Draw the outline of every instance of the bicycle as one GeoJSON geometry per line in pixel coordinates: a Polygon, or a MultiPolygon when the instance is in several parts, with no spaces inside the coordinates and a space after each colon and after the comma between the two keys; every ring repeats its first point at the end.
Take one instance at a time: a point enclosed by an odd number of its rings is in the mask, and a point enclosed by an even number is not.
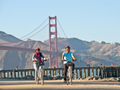
{"type": "Polygon", "coordinates": [[[67,62],[68,69],[67,78],[67,85],[69,84],[69,80],[71,85],[72,85],[72,62],[67,62]]]}
{"type": "Polygon", "coordinates": [[[39,67],[38,74],[38,78],[36,82],[36,84],[39,84],[39,79],[41,81],[41,85],[44,85],[44,70],[43,69],[44,61],[48,61],[46,60],[41,61],[43,62],[39,62],[39,67]]]}

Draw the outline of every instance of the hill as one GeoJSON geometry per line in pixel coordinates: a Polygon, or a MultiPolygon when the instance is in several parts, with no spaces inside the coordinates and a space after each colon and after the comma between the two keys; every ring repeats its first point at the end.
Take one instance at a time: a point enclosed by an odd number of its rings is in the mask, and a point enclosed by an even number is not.
{"type": "MultiPolygon", "coordinates": [[[[100,66],[101,62],[102,63],[105,65],[110,65],[112,62],[115,65],[120,65],[120,44],[118,43],[116,43],[112,44],[103,42],[100,43],[95,41],[90,41],[92,42],[85,41],[75,38],[67,38],[69,39],[63,38],[58,38],[58,51],[60,52],[64,52],[65,50],[65,46],[69,45],[71,47],[71,51],[73,52],[77,59],[77,62],[75,62],[76,67],[81,67],[85,66],[90,63],[92,67],[93,66],[100,66]],[[85,63],[88,58],[90,62],[85,63]]],[[[25,52],[16,51],[0,50],[0,68],[9,69],[14,69],[16,66],[17,64],[19,69],[28,68],[33,68],[32,60],[31,60],[33,53],[25,52]]],[[[29,48],[33,49],[37,47],[38,47],[42,50],[49,50],[48,41],[49,40],[44,41],[44,42],[32,40],[23,41],[17,38],[12,35],[7,34],[4,32],[0,31],[0,45],[4,45],[18,47],[29,48]]],[[[63,67],[63,63],[61,59],[61,55],[59,56],[58,57],[58,67],[63,67]]],[[[48,68],[49,63],[48,60],[45,64],[45,67],[48,68]]],[[[48,55],[46,55],[44,56],[48,58],[48,55]]],[[[51,49],[54,50],[54,49],[55,48],[51,49]]],[[[53,38],[52,40],[54,40],[53,38]]]]}

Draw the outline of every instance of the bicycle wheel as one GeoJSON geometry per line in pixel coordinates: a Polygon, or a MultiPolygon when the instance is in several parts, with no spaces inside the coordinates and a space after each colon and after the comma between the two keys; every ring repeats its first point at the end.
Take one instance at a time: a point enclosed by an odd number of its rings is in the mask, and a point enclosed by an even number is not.
{"type": "Polygon", "coordinates": [[[69,85],[69,78],[67,76],[67,85],[69,85]]]}
{"type": "Polygon", "coordinates": [[[72,86],[72,77],[70,77],[70,83],[72,86]]]}
{"type": "Polygon", "coordinates": [[[44,85],[44,78],[42,70],[41,69],[40,75],[41,73],[40,77],[41,75],[41,85],[44,85]]]}
{"type": "Polygon", "coordinates": [[[42,85],[44,85],[44,75],[42,78],[42,85]]]}
{"type": "Polygon", "coordinates": [[[37,79],[36,84],[39,84],[39,80],[38,81],[37,79]]]}

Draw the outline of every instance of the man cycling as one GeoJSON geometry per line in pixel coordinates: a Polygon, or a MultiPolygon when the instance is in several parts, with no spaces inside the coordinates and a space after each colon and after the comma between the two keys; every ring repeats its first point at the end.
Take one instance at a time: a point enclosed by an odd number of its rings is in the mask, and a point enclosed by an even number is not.
{"type": "MultiPolygon", "coordinates": [[[[62,58],[64,65],[64,83],[66,83],[67,70],[68,68],[67,63],[68,61],[72,61],[73,58],[75,62],[76,60],[76,59],[72,52],[70,52],[70,46],[66,46],[65,49],[67,51],[62,54],[62,58]]],[[[74,76],[74,68],[75,66],[73,62],[72,69],[72,73],[74,76]]]]}
{"type": "MultiPolygon", "coordinates": [[[[38,66],[39,62],[42,62],[41,56],[46,62],[46,60],[43,55],[40,51],[40,48],[36,48],[35,50],[35,54],[33,54],[32,61],[33,59],[33,64],[35,71],[35,81],[37,81],[38,77],[38,76],[39,64],[38,66]]],[[[43,66],[40,67],[43,69],[43,66]]]]}

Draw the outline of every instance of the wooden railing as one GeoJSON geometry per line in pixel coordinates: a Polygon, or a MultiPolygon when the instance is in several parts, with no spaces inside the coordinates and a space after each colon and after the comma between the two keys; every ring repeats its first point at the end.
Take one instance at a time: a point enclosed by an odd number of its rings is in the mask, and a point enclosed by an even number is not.
{"type": "MultiPolygon", "coordinates": [[[[84,79],[90,76],[95,77],[97,76],[101,78],[110,77],[119,77],[120,75],[120,66],[102,66],[100,67],[85,67],[75,68],[74,73],[75,71],[74,79],[80,79],[80,78],[84,79]]],[[[17,69],[19,70],[4,70],[0,71],[0,78],[11,78],[22,79],[22,78],[24,79],[29,76],[30,76],[34,78],[34,73],[35,75],[34,71],[35,73],[34,69],[19,69],[21,70],[17,69]]],[[[64,72],[63,68],[45,68],[44,71],[44,75],[47,77],[52,77],[59,76],[64,77],[64,72]]]]}

